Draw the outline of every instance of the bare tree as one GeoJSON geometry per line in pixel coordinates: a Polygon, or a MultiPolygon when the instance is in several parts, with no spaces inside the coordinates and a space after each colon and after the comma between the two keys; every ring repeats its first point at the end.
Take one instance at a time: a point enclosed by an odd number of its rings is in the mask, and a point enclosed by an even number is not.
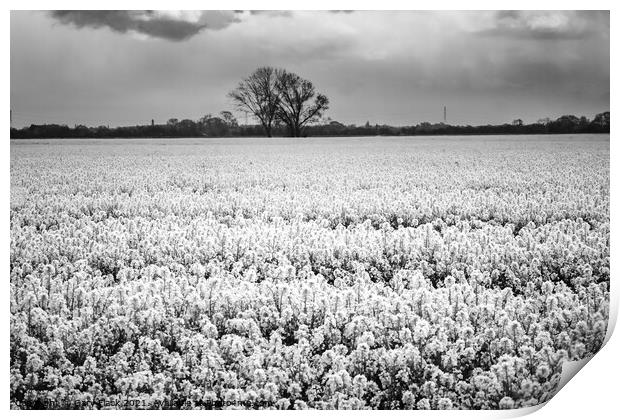
{"type": "Polygon", "coordinates": [[[230,128],[234,128],[238,127],[238,121],[230,111],[221,111],[220,114],[221,119],[223,119],[230,128]]]}
{"type": "Polygon", "coordinates": [[[314,86],[310,81],[302,78],[296,74],[283,70],[277,70],[277,81],[276,88],[279,98],[279,105],[277,108],[277,118],[286,124],[292,137],[299,137],[303,135],[303,130],[307,124],[318,121],[328,108],[329,102],[328,98],[322,94],[316,94],[314,86]]]}
{"type": "Polygon", "coordinates": [[[239,83],[238,87],[229,93],[229,97],[232,98],[238,110],[251,113],[258,118],[266,133],[267,137],[272,137],[272,128],[274,124],[279,104],[279,96],[276,90],[276,70],[271,67],[260,67],[248,77],[239,83]]]}

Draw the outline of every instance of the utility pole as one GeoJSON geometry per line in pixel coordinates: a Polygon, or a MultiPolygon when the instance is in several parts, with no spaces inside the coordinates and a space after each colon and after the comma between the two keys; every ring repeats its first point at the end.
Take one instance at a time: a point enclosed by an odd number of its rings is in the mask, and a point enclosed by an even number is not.
{"type": "Polygon", "coordinates": [[[444,114],[443,121],[445,125],[447,122],[447,108],[448,107],[444,106],[444,114]]]}

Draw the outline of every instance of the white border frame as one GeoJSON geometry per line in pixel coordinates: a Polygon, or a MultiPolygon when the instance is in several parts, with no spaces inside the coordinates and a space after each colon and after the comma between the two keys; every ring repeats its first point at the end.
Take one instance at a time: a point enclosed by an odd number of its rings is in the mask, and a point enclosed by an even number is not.
{"type": "MultiPolygon", "coordinates": [[[[612,250],[611,257],[612,274],[610,326],[605,347],[548,403],[531,408],[507,411],[467,411],[453,412],[419,411],[414,413],[407,411],[374,412],[334,411],[319,414],[328,418],[393,416],[397,418],[455,418],[462,419],[507,418],[530,414],[530,419],[563,418],[613,418],[619,413],[617,387],[620,370],[620,342],[616,334],[610,335],[617,321],[618,305],[618,287],[615,278],[615,268],[618,261],[617,255],[612,250]]],[[[474,0],[466,3],[454,1],[415,2],[399,0],[383,0],[379,2],[344,0],[316,0],[311,2],[296,2],[293,9],[308,10],[350,9],[355,10],[463,10],[465,5],[472,9],[488,10],[505,9],[525,10],[530,9],[544,10],[548,9],[569,10],[586,9],[611,10],[610,48],[611,58],[611,69],[617,68],[617,55],[614,51],[617,20],[612,1],[534,1],[530,0],[495,2],[474,0]]],[[[40,1],[9,1],[4,17],[3,67],[3,95],[5,99],[5,116],[10,107],[10,10],[87,9],[171,9],[204,9],[259,9],[270,10],[291,9],[292,3],[280,0],[247,1],[243,0],[225,2],[220,0],[211,1],[207,4],[195,0],[157,1],[121,1],[117,0],[82,3],[76,0],[48,2],[40,1]]],[[[10,143],[7,139],[0,144],[3,167],[0,184],[2,189],[0,196],[4,215],[0,224],[0,236],[3,240],[4,273],[8,273],[10,234],[9,222],[10,212],[10,143]]],[[[1,357],[5,380],[0,382],[5,400],[4,405],[8,415],[23,418],[37,418],[43,413],[10,411],[9,386],[9,282],[5,280],[4,291],[1,302],[3,310],[1,341],[5,350],[1,357]]],[[[285,412],[238,411],[234,412],[166,412],[145,411],[139,412],[113,411],[100,415],[143,418],[180,416],[204,419],[204,415],[225,418],[242,418],[249,415],[260,418],[283,418],[290,414],[285,412]]],[[[47,411],[43,414],[52,418],[90,418],[97,415],[92,412],[58,411],[47,411]]],[[[611,196],[611,215],[617,207],[618,172],[612,164],[610,168],[611,196]]],[[[618,162],[618,148],[614,143],[614,127],[610,139],[610,162],[618,162]]],[[[615,116],[615,85],[613,77],[610,81],[610,109],[615,116]]],[[[611,217],[611,242],[616,245],[618,237],[615,219],[611,217]]],[[[316,415],[312,410],[295,413],[299,418],[309,418],[316,415]]],[[[9,120],[5,119],[4,132],[9,131],[9,120]]]]}

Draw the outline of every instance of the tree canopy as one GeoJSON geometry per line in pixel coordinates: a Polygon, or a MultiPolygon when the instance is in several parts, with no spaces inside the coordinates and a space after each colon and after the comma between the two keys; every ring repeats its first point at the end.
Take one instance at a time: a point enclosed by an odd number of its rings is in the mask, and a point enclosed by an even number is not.
{"type": "Polygon", "coordinates": [[[233,101],[237,109],[244,112],[250,112],[259,120],[265,131],[268,137],[272,137],[272,128],[274,124],[280,100],[276,87],[277,83],[277,79],[276,70],[270,67],[260,67],[249,76],[240,82],[236,89],[230,92],[229,96],[233,101]]]}
{"type": "Polygon", "coordinates": [[[239,83],[236,89],[230,92],[229,96],[234,102],[237,109],[244,112],[250,112],[259,120],[264,129],[267,136],[271,138],[274,125],[284,124],[288,129],[288,134],[292,137],[299,137],[304,135],[304,130],[307,125],[318,121],[328,108],[329,100],[325,95],[317,93],[312,82],[284,69],[275,69],[271,67],[261,67],[239,83]]]}

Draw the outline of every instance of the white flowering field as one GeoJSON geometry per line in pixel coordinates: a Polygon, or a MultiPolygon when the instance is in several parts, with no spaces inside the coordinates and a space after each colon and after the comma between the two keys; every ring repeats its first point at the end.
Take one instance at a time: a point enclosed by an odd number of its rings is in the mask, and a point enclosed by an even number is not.
{"type": "Polygon", "coordinates": [[[11,143],[10,276],[10,397],[12,408],[48,408],[64,404],[82,408],[169,407],[177,408],[504,409],[536,405],[554,396],[563,363],[595,354],[604,340],[609,313],[609,135],[605,136],[524,136],[304,139],[196,139],[15,141],[11,143]]]}

